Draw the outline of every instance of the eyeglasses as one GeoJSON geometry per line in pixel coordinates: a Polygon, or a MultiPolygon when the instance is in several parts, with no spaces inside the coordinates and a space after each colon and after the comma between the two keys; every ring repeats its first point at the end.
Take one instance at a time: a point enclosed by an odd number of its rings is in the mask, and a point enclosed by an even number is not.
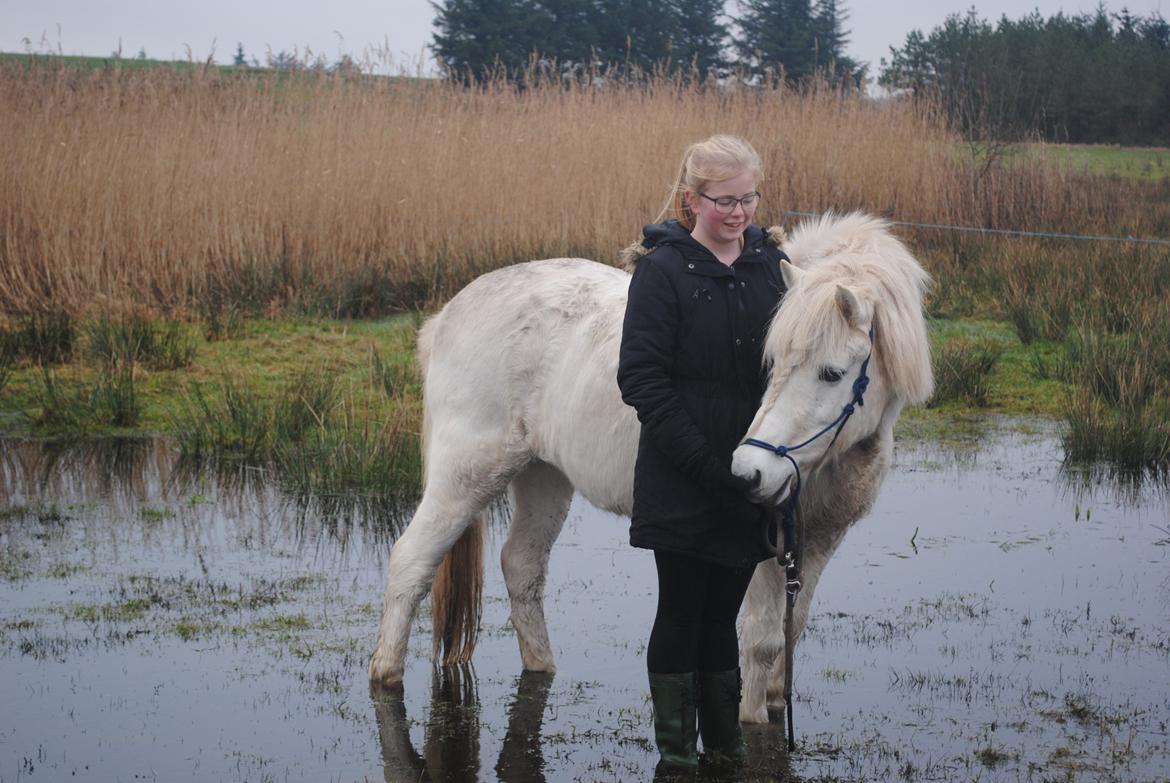
{"type": "Polygon", "coordinates": [[[729,214],[733,212],[737,204],[742,205],[745,212],[749,212],[755,209],[761,197],[760,192],[753,192],[741,198],[729,196],[725,196],[714,198],[702,193],[698,193],[701,197],[711,201],[714,203],[716,211],[721,214],[729,214]]]}

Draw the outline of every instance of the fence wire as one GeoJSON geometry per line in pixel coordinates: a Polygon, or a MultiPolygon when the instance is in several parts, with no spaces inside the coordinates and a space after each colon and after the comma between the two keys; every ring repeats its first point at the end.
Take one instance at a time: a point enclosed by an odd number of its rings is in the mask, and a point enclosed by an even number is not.
{"type": "MultiPolygon", "coordinates": [[[[1083,241],[1125,242],[1129,243],[1164,246],[1170,246],[1170,239],[1148,238],[1074,234],[1054,232],[1041,232],[1007,229],[1000,229],[929,223],[921,223],[886,219],[890,225],[939,230],[946,230],[959,232],[1024,237],[1061,239],[1083,241]]],[[[783,213],[785,223],[790,216],[799,217],[820,217],[827,213],[819,212],[787,210],[783,213]]]]}

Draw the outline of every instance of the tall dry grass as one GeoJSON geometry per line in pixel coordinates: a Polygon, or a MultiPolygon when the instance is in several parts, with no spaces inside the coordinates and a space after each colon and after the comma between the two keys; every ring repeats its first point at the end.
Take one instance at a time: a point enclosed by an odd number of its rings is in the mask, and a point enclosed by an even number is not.
{"type": "Polygon", "coordinates": [[[0,314],[131,302],[166,308],[303,308],[342,315],[364,315],[418,304],[448,294],[481,271],[520,259],[571,254],[609,260],[657,214],[685,144],[715,132],[741,133],[756,145],[767,163],[761,222],[779,221],[785,210],[862,209],[910,220],[1075,231],[1117,229],[1120,202],[1115,192],[1085,186],[1037,157],[988,168],[965,148],[928,104],[877,105],[825,89],[706,89],[659,80],[638,87],[538,86],[520,92],[502,83],[473,91],[438,82],[297,74],[238,74],[209,70],[83,70],[10,64],[0,69],[0,314]]]}

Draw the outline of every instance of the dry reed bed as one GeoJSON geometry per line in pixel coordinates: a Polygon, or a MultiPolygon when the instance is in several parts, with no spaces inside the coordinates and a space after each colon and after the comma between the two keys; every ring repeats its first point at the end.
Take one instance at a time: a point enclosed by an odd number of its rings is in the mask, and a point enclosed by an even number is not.
{"type": "Polygon", "coordinates": [[[8,64],[0,72],[0,313],[62,308],[77,311],[129,302],[179,310],[218,302],[252,309],[297,307],[343,315],[364,315],[418,304],[448,294],[481,271],[520,259],[570,254],[609,260],[659,211],[684,144],[716,131],[743,134],[761,150],[769,175],[761,221],[779,221],[784,210],[863,209],[909,220],[1076,230],[1118,230],[1118,194],[1087,186],[1036,159],[982,169],[929,105],[874,105],[824,89],[799,92],[784,88],[730,91],[684,87],[663,80],[643,87],[538,87],[520,92],[501,84],[474,91],[432,81],[151,70],[76,70],[8,64]]]}

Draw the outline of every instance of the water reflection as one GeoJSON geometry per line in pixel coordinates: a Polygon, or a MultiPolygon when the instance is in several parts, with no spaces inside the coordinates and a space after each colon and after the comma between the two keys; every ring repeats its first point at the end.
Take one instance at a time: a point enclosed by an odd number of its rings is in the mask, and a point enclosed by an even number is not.
{"type": "Polygon", "coordinates": [[[1065,496],[1080,502],[1091,497],[1106,497],[1112,502],[1126,508],[1135,508],[1156,499],[1170,498],[1170,471],[1160,470],[1124,470],[1109,466],[1076,464],[1065,461],[1062,465],[1058,477],[1065,496]]]}
{"type": "Polygon", "coordinates": [[[185,499],[195,502],[210,498],[237,516],[260,507],[279,505],[279,516],[293,528],[298,540],[313,539],[324,530],[344,548],[354,528],[364,529],[378,545],[388,546],[408,523],[416,499],[394,500],[359,493],[305,495],[288,492],[270,470],[223,461],[195,461],[181,457],[173,441],[165,438],[106,437],[87,439],[25,440],[0,438],[0,504],[10,507],[64,502],[73,504],[101,501],[122,512],[146,502],[175,502],[185,499]]]}
{"type": "MultiPolygon", "coordinates": [[[[480,771],[480,713],[475,676],[470,667],[436,667],[433,672],[430,706],[422,754],[416,751],[410,739],[410,723],[401,689],[371,686],[371,694],[381,747],[385,780],[389,783],[404,783],[408,781],[478,781],[480,771]]],[[[508,709],[507,731],[494,769],[499,780],[508,783],[541,783],[545,780],[541,729],[554,675],[525,671],[517,680],[516,692],[508,709]]]]}
{"type": "MultiPolygon", "coordinates": [[[[411,724],[402,688],[386,688],[372,683],[370,693],[377,724],[385,783],[406,783],[410,781],[449,781],[453,783],[475,782],[481,779],[481,713],[474,670],[470,667],[436,667],[432,673],[431,694],[421,754],[410,738],[411,724]]],[[[555,675],[525,671],[515,679],[515,690],[507,709],[507,727],[494,769],[496,779],[504,783],[542,783],[546,782],[545,742],[564,742],[563,737],[544,738],[543,725],[555,675]]],[[[698,780],[738,781],[743,780],[782,783],[801,783],[791,772],[782,722],[768,725],[744,726],[748,756],[746,764],[739,769],[704,764],[699,771],[698,780]]],[[[679,779],[668,773],[654,778],[662,783],[679,779]]]]}
{"type": "MultiPolygon", "coordinates": [[[[309,499],[290,497],[264,471],[181,466],[167,441],[134,439],[47,444],[0,440],[0,703],[20,708],[0,711],[0,764],[13,768],[32,758],[49,778],[156,779],[650,780],[656,761],[642,661],[656,583],[644,552],[629,548],[626,524],[576,500],[553,556],[545,601],[560,673],[520,675],[505,586],[497,568],[486,568],[484,626],[475,672],[427,668],[429,619],[417,621],[405,692],[370,692],[366,672],[395,524],[354,504],[326,518],[309,499]],[[218,716],[192,725],[191,714],[218,716]]],[[[871,515],[850,534],[821,581],[797,666],[797,754],[785,753],[783,723],[746,727],[748,767],[735,774],[705,770],[700,779],[778,781],[805,779],[1021,780],[1067,760],[1092,771],[1097,753],[1116,760],[1116,779],[1163,779],[1170,755],[1163,722],[1170,706],[1165,674],[1170,656],[1170,502],[1157,486],[1061,471],[1058,441],[1015,436],[987,443],[963,460],[905,444],[871,515]]],[[[488,539],[487,563],[498,560],[506,517],[502,503],[488,539]]]]}
{"type": "Polygon", "coordinates": [[[175,456],[162,440],[138,438],[102,438],[98,439],[68,439],[45,441],[0,440],[0,501],[10,505],[21,497],[28,499],[46,497],[74,496],[83,492],[102,497],[142,498],[161,485],[160,477],[169,474],[175,456]]]}

